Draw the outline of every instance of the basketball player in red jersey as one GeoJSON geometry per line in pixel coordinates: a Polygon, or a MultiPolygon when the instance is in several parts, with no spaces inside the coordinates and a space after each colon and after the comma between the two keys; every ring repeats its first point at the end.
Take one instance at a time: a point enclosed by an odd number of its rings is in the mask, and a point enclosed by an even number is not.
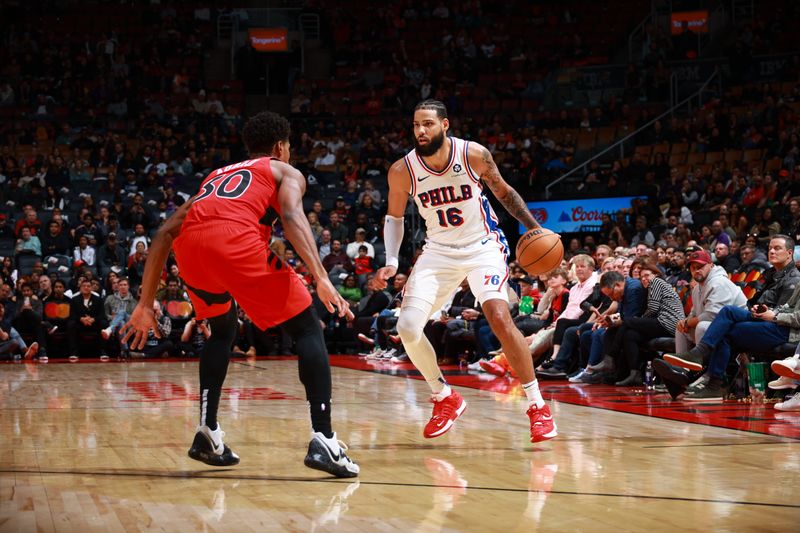
{"type": "Polygon", "coordinates": [[[301,173],[288,164],[290,125],[285,118],[270,112],[263,112],[249,119],[241,134],[251,159],[215,170],[202,183],[200,192],[182,206],[160,228],[151,246],[142,284],[141,298],[129,321],[122,329],[133,350],[143,346],[150,328],[157,330],[153,310],[153,301],[162,269],[172,246],[198,319],[207,319],[212,333],[200,355],[200,422],[188,456],[214,466],[236,465],[240,459],[223,442],[224,435],[217,422],[217,409],[237,328],[236,301],[259,328],[264,329],[280,324],[294,339],[299,357],[300,379],[305,387],[314,431],[304,465],[342,477],[357,477],[360,468],[345,455],[346,447],[331,429],[331,379],[328,355],[318,317],[311,303],[311,295],[291,268],[269,250],[271,224],[279,216],[286,236],[304,261],[316,281],[318,296],[331,313],[336,308],[342,317],[348,312],[348,305],[333,287],[321,262],[302,204],[306,183],[301,173]]]}
{"type": "Polygon", "coordinates": [[[447,384],[437,364],[435,353],[423,330],[434,309],[439,309],[466,276],[492,330],[500,341],[505,354],[522,383],[528,402],[531,442],[553,439],[557,434],[555,422],[539,390],[529,349],[522,334],[514,325],[508,307],[507,282],[508,277],[507,256],[508,246],[495,214],[483,192],[484,183],[507,211],[528,229],[539,227],[520,195],[502,178],[490,152],[481,145],[446,135],[449,127],[446,107],[441,101],[427,100],[416,105],[413,120],[415,149],[391,166],[388,175],[389,188],[388,209],[384,227],[386,265],[377,272],[376,281],[382,289],[388,279],[396,274],[404,227],[403,217],[409,197],[413,198],[425,223],[427,237],[423,252],[416,262],[405,287],[402,307],[396,327],[409,357],[425,378],[432,391],[433,415],[422,433],[429,439],[446,433],[466,408],[465,400],[447,384]]]}

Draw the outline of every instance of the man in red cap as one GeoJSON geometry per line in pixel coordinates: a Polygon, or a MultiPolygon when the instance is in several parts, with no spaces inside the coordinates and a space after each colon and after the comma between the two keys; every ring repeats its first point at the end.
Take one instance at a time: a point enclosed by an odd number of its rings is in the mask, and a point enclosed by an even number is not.
{"type": "MultiPolygon", "coordinates": [[[[710,325],[698,344],[689,351],[675,354],[664,354],[664,361],[692,371],[699,371],[703,370],[704,358],[708,361],[709,379],[707,383],[700,383],[688,390],[685,399],[701,401],[708,400],[721,400],[727,392],[723,385],[723,379],[731,354],[743,351],[766,351],[788,342],[797,343],[800,339],[800,283],[795,283],[791,295],[785,303],[779,303],[772,308],[762,303],[756,304],[749,310],[731,305],[724,306],[710,325]]],[[[775,234],[770,242],[770,261],[780,262],[783,258],[789,264],[794,266],[791,260],[794,242],[789,236],[775,234]]]]}
{"type": "MultiPolygon", "coordinates": [[[[685,319],[679,320],[676,327],[675,346],[678,353],[686,352],[700,342],[707,330],[722,308],[729,305],[746,310],[747,300],[741,289],[730,281],[724,268],[714,265],[710,254],[705,250],[697,250],[689,254],[687,259],[691,275],[696,284],[692,291],[692,308],[685,319]]],[[[657,358],[653,363],[654,369],[665,381],[668,386],[672,384],[675,388],[669,392],[675,397],[683,393],[689,384],[689,378],[687,374],[657,358]]],[[[695,384],[708,381],[708,376],[704,375],[695,384]]]]}

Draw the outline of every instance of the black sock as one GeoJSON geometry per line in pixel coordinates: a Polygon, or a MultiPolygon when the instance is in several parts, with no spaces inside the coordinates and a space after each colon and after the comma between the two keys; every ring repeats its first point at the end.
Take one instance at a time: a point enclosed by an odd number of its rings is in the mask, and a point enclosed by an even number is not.
{"type": "Polygon", "coordinates": [[[331,425],[330,408],[330,402],[320,402],[309,402],[312,428],[317,432],[322,433],[327,438],[333,438],[333,433],[331,425]]]}
{"type": "Polygon", "coordinates": [[[331,424],[331,379],[328,355],[319,321],[313,307],[308,308],[281,325],[295,342],[295,351],[299,357],[299,370],[300,378],[306,390],[306,395],[310,405],[311,424],[314,431],[323,433],[328,439],[333,436],[331,424]]]}

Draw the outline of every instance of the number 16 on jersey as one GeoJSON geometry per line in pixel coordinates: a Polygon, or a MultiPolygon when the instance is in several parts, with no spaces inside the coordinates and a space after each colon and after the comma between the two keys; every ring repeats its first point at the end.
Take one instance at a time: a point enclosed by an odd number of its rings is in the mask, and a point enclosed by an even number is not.
{"type": "Polygon", "coordinates": [[[455,226],[461,226],[464,222],[461,210],[454,207],[446,209],[440,209],[436,211],[438,218],[439,225],[442,227],[455,226]]]}

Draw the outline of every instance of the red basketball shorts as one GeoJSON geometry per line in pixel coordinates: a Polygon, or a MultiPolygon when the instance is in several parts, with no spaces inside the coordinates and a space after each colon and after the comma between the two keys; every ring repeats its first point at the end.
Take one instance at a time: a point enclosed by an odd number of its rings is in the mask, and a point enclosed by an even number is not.
{"type": "Polygon", "coordinates": [[[256,229],[233,225],[219,226],[211,225],[181,233],[172,245],[180,271],[189,293],[198,319],[218,316],[227,312],[231,305],[231,298],[235,300],[257,327],[263,330],[281,323],[297,315],[311,304],[311,296],[293,269],[273,255],[256,229]]]}

